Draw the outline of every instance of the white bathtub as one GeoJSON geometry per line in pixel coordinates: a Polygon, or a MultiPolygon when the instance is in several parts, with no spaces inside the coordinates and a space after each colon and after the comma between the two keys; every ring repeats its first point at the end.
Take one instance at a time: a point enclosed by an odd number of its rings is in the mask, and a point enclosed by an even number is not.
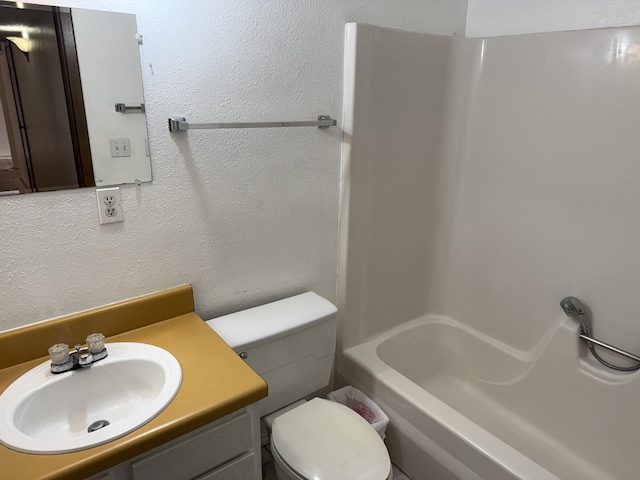
{"type": "Polygon", "coordinates": [[[605,370],[590,361],[585,348],[577,339],[577,325],[567,319],[561,322],[530,352],[518,351],[452,320],[443,317],[425,316],[395,328],[364,344],[347,349],[338,361],[338,375],[371,396],[390,417],[387,444],[394,462],[415,479],[556,480],[628,480],[640,478],[640,373],[622,374],[605,370]]]}

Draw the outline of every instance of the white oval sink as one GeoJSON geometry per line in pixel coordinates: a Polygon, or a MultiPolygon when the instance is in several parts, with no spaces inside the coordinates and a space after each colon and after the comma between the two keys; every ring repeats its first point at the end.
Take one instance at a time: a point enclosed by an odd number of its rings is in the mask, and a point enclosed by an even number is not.
{"type": "Polygon", "coordinates": [[[27,372],[10,385],[0,396],[0,442],[9,448],[26,453],[47,454],[72,452],[103,444],[130,433],[148,422],[160,413],[173,399],[181,384],[182,372],[179,362],[167,351],[151,345],[138,343],[111,343],[106,345],[108,356],[89,367],[58,374],[50,373],[50,362],[46,362],[27,372]],[[92,424],[99,427],[105,419],[109,424],[91,432],[87,431],[92,424]]]}

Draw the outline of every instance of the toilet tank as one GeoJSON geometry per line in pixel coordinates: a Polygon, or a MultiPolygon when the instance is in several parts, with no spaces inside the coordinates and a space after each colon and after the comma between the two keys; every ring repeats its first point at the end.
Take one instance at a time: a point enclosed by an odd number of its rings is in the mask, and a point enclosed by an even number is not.
{"type": "Polygon", "coordinates": [[[266,415],[329,385],[335,350],[337,309],[332,303],[312,292],[302,294],[264,305],[213,319],[206,322],[230,347],[244,358],[248,365],[266,381],[269,390],[268,397],[260,402],[260,415],[266,415]]]}

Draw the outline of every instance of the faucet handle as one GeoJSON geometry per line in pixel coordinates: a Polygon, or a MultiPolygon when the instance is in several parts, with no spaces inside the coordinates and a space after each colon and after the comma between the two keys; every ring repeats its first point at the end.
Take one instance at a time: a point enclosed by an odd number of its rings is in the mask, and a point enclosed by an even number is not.
{"type": "Polygon", "coordinates": [[[90,353],[95,354],[102,352],[105,348],[105,336],[101,333],[94,333],[87,336],[86,341],[87,346],[90,353]]]}
{"type": "Polygon", "coordinates": [[[67,363],[69,360],[69,347],[67,344],[60,343],[52,346],[48,350],[53,365],[61,365],[67,363]]]}

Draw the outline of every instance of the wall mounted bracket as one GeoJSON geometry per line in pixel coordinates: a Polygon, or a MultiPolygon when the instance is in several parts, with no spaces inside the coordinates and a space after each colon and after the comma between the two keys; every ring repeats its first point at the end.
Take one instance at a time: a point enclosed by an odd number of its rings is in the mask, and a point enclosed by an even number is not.
{"type": "Polygon", "coordinates": [[[144,103],[139,104],[141,105],[131,106],[126,105],[123,103],[116,103],[115,106],[115,111],[119,113],[145,113],[145,107],[144,103]]]}

